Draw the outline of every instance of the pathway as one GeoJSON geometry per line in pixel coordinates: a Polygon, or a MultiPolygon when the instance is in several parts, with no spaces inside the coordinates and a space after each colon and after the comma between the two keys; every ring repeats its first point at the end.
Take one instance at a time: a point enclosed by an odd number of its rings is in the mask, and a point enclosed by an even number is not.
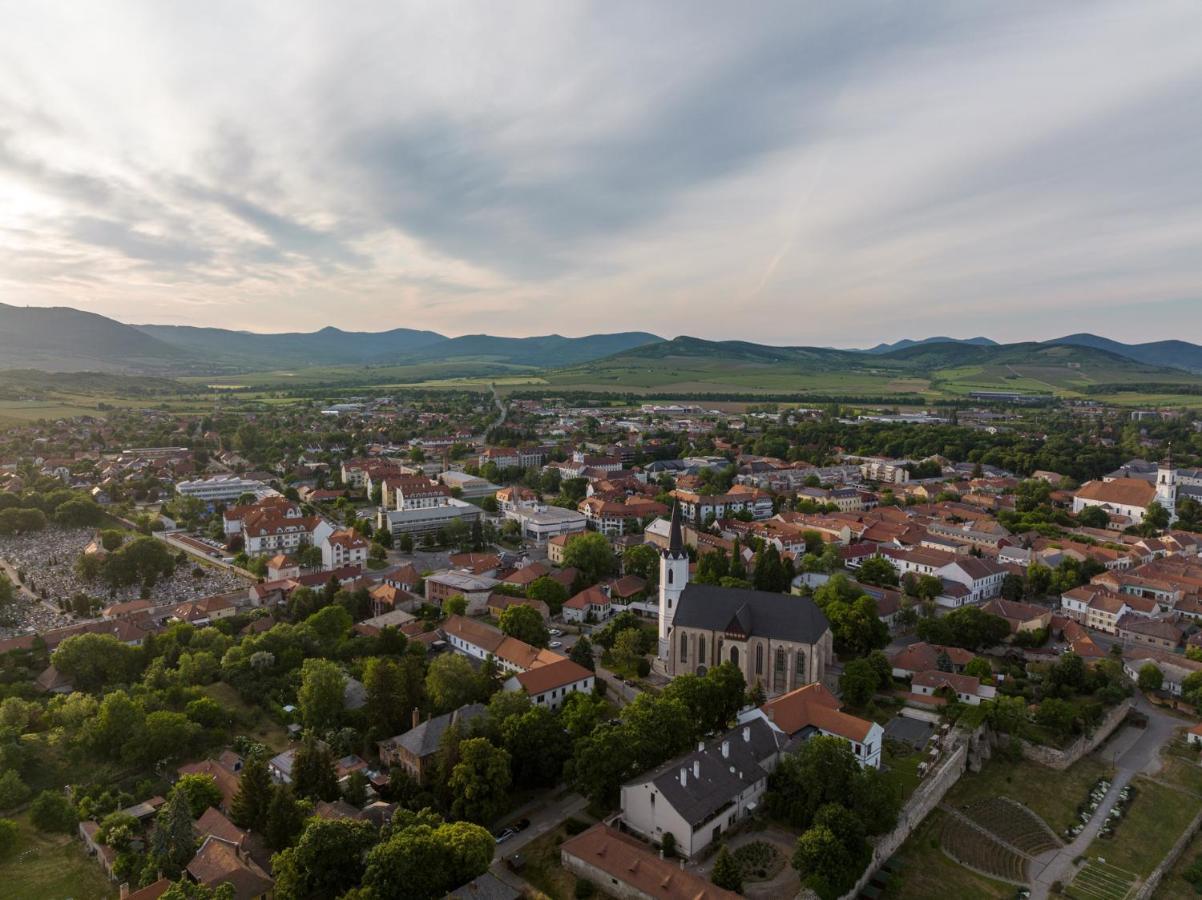
{"type": "Polygon", "coordinates": [[[1159,765],[1159,751],[1170,739],[1181,722],[1155,708],[1141,694],[1134,708],[1148,717],[1148,724],[1143,730],[1125,725],[1099,754],[1112,760],[1116,772],[1110,788],[1093,816],[1079,835],[1069,844],[1057,851],[1050,851],[1036,859],[1035,867],[1043,866],[1033,878],[1031,900],[1046,900],[1053,882],[1070,883],[1078,870],[1073,860],[1083,855],[1097,835],[1118,798],[1119,791],[1134,777],[1142,773],[1154,774],[1159,765]]]}

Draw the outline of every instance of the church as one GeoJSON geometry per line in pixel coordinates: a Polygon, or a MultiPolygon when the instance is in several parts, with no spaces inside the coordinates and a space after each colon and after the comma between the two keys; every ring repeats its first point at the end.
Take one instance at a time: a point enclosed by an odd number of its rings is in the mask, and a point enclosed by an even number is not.
{"type": "Polygon", "coordinates": [[[689,560],[683,540],[679,507],[673,508],[668,545],[661,553],[659,591],[659,660],[671,677],[689,673],[704,674],[710,666],[730,661],[742,671],[749,688],[759,683],[768,697],[774,697],[810,683],[821,682],[829,665],[834,662],[833,640],[829,624],[821,610],[807,597],[689,583],[689,560]]]}

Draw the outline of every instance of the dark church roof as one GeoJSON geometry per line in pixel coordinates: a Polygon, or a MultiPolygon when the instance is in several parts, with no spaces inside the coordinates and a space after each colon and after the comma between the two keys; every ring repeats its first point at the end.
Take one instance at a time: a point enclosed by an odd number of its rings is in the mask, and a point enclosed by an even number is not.
{"type": "Polygon", "coordinates": [[[691,583],[682,592],[673,621],[673,626],[678,626],[742,634],[808,644],[816,643],[829,628],[828,620],[811,599],[792,595],[691,583]]]}

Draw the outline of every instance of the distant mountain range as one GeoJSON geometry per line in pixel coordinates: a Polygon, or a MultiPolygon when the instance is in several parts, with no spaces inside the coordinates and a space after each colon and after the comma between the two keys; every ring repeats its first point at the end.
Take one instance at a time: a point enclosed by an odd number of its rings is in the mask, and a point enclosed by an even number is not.
{"type": "Polygon", "coordinates": [[[820,371],[833,367],[927,370],[966,365],[1070,365],[1076,362],[1129,364],[1138,368],[1202,373],[1202,346],[1175,340],[1130,345],[1084,332],[1049,341],[1000,344],[986,337],[906,339],[858,351],[815,347],[781,347],[742,341],[709,341],[684,335],[669,341],[647,332],[625,332],[572,338],[555,335],[514,338],[481,334],[448,337],[436,332],[401,328],[380,332],[348,332],[330,326],[314,332],[261,334],[217,328],[159,325],[129,325],[92,313],[65,307],[22,307],[0,304],[0,369],[28,368],[62,372],[99,371],[162,374],[204,374],[263,371],[320,366],[384,366],[451,362],[486,372],[514,369],[560,369],[592,365],[612,367],[656,360],[690,358],[718,365],[723,359],[739,365],[778,364],[797,370],[820,371]]]}

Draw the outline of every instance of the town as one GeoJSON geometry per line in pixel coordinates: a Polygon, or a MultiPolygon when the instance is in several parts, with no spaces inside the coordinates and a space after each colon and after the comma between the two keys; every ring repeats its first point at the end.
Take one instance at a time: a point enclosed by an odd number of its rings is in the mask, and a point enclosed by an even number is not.
{"type": "Polygon", "coordinates": [[[1090,403],[986,397],[921,411],[867,404],[643,402],[504,393],[488,391],[334,393],[275,407],[227,396],[203,416],[143,408],[9,425],[0,437],[1,843],[19,854],[20,875],[96,897],[613,898],[838,897],[1171,897],[1202,880],[1202,557],[1202,422],[1181,411],[1135,412],[1090,403]]]}

